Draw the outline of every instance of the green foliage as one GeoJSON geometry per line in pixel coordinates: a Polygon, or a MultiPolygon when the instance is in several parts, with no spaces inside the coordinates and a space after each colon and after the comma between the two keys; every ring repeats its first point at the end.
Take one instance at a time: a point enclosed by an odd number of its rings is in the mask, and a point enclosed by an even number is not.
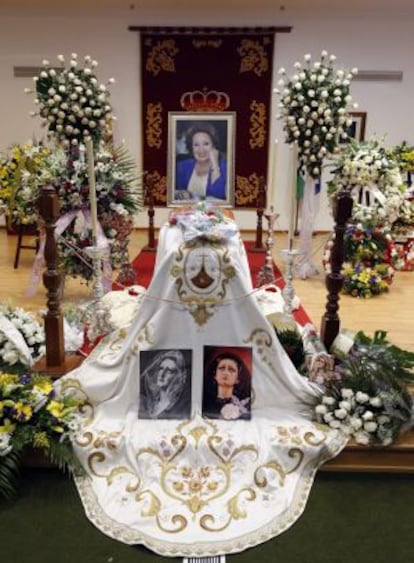
{"type": "Polygon", "coordinates": [[[298,370],[304,365],[305,355],[303,343],[301,335],[295,330],[289,329],[279,329],[275,328],[275,331],[280,343],[290,358],[292,362],[298,370]]]}
{"type": "Polygon", "coordinates": [[[13,450],[6,455],[0,457],[0,501],[3,499],[10,499],[15,496],[20,475],[20,465],[21,455],[19,450],[13,450]]]}

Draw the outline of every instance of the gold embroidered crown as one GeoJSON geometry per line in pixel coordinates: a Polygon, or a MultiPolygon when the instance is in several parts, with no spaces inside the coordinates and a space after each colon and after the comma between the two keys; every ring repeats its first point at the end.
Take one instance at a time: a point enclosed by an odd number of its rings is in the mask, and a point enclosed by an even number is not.
{"type": "Polygon", "coordinates": [[[226,93],[213,90],[208,91],[205,87],[203,91],[199,90],[184,93],[181,97],[180,102],[182,108],[187,111],[198,112],[212,112],[217,111],[217,112],[226,110],[230,104],[230,98],[226,93]]]}

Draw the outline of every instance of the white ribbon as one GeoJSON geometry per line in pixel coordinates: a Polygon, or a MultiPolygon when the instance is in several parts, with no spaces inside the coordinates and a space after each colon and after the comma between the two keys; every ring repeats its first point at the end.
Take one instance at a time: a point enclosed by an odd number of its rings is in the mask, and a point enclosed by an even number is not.
{"type": "Polygon", "coordinates": [[[299,259],[295,268],[295,275],[303,279],[309,278],[318,274],[318,270],[312,260],[312,238],[315,220],[319,209],[319,195],[315,195],[315,180],[307,174],[305,180],[304,195],[302,205],[300,234],[299,245],[299,259]]]}
{"type": "Polygon", "coordinates": [[[22,335],[18,329],[14,325],[4,314],[0,314],[0,332],[3,332],[7,339],[12,342],[14,346],[18,351],[20,355],[20,360],[24,358],[26,364],[29,366],[33,365],[33,361],[30,350],[25,341],[22,335]]]}

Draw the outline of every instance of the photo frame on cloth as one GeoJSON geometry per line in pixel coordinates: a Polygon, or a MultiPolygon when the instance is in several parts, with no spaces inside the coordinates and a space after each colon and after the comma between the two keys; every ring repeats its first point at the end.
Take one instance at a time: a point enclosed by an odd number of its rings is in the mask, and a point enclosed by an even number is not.
{"type": "Polygon", "coordinates": [[[203,367],[203,383],[202,416],[211,419],[234,420],[243,419],[248,421],[251,417],[252,389],[251,383],[252,373],[252,348],[248,347],[226,346],[204,346],[203,367]]]}
{"type": "Polygon", "coordinates": [[[191,383],[192,361],[192,350],[186,349],[155,349],[140,351],[140,385],[138,419],[189,419],[191,415],[191,383]]]}
{"type": "Polygon", "coordinates": [[[167,205],[182,205],[189,202],[203,200],[215,202],[223,206],[234,207],[234,188],[235,128],[235,112],[169,112],[168,119],[167,205]]]}

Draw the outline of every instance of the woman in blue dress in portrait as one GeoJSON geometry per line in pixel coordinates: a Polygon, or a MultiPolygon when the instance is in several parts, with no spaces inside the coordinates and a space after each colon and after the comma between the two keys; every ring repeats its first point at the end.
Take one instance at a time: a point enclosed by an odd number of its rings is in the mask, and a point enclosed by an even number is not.
{"type": "Polygon", "coordinates": [[[175,199],[179,200],[198,199],[211,199],[226,200],[226,190],[227,164],[225,159],[220,156],[217,132],[212,124],[200,122],[193,125],[187,132],[185,138],[187,151],[192,157],[181,160],[177,160],[176,169],[175,199]]]}

